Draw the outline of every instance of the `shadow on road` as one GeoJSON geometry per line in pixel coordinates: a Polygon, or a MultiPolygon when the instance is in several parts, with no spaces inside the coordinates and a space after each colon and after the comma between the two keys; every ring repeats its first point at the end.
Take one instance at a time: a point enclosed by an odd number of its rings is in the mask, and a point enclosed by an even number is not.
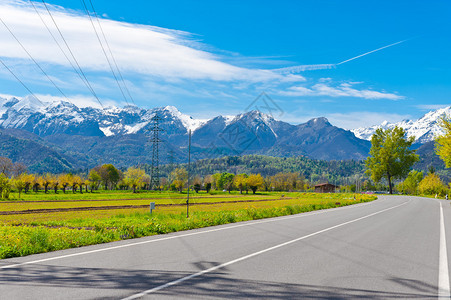
{"type": "MultiPolygon", "coordinates": [[[[327,286],[301,284],[290,284],[277,282],[248,280],[239,280],[230,277],[226,270],[221,270],[214,273],[209,273],[199,277],[193,278],[180,284],[162,290],[156,294],[157,298],[166,296],[172,298],[225,298],[229,299],[233,298],[246,299],[259,298],[282,299],[398,299],[437,298],[437,287],[429,285],[423,282],[408,280],[400,278],[386,278],[387,281],[395,282],[402,290],[411,292],[397,292],[363,289],[355,289],[327,286]]],[[[91,268],[79,268],[44,265],[36,265],[0,270],[0,292],[7,290],[12,293],[16,288],[18,292],[24,289],[36,287],[43,288],[47,287],[54,292],[55,288],[62,289],[96,289],[100,298],[103,290],[117,289],[122,294],[131,295],[175,280],[193,274],[185,272],[179,272],[115,269],[91,268]]],[[[196,264],[199,268],[218,264],[211,262],[199,262],[196,264]]]]}

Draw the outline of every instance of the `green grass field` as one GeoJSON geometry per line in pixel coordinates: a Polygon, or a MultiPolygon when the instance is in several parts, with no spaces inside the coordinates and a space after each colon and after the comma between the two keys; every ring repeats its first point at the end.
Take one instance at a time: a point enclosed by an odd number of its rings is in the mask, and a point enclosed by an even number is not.
{"type": "Polygon", "coordinates": [[[217,193],[213,195],[204,193],[193,194],[190,200],[190,217],[186,219],[186,194],[171,192],[143,192],[134,194],[130,192],[110,191],[80,194],[56,194],[31,193],[23,196],[21,200],[0,202],[0,258],[20,256],[94,244],[165,233],[249,220],[280,216],[371,201],[377,198],[371,195],[360,195],[346,194],[283,193],[274,192],[253,194],[225,193],[217,193]],[[156,208],[151,215],[148,206],[150,202],[156,202],[156,208]]]}

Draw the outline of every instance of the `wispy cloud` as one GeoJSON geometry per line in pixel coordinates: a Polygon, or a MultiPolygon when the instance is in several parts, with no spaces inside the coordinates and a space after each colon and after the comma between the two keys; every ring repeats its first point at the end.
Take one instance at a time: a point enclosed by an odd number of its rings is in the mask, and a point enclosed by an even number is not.
{"type": "Polygon", "coordinates": [[[392,113],[383,113],[363,111],[354,111],[356,112],[342,113],[333,113],[326,116],[333,125],[350,130],[362,127],[369,127],[374,125],[378,125],[386,121],[393,123],[412,118],[412,115],[407,115],[392,113]]]}
{"type": "MultiPolygon", "coordinates": [[[[272,71],[238,67],[221,61],[218,56],[203,50],[203,44],[194,41],[190,33],[174,30],[170,30],[158,27],[133,24],[105,19],[101,19],[101,23],[119,65],[125,73],[132,73],[163,78],[205,79],[223,81],[244,80],[254,82],[270,80],[280,80],[284,77],[272,71]]],[[[16,34],[28,50],[38,61],[69,68],[70,64],[58,48],[38,16],[30,4],[25,1],[17,1],[8,0],[0,2],[0,17],[16,34]]],[[[90,22],[86,15],[54,6],[50,6],[53,15],[74,54],[79,61],[81,67],[93,71],[109,71],[109,67],[102,52],[90,22]]],[[[0,26],[0,39],[2,43],[0,50],[1,57],[29,60],[28,56],[6,30],[0,26]]],[[[58,36],[50,18],[45,9],[40,4],[36,3],[39,12],[45,21],[58,36]]]]}
{"type": "MultiPolygon", "coordinates": [[[[334,68],[338,64],[322,64],[296,67],[296,72],[284,72],[266,69],[274,63],[283,64],[285,56],[259,57],[246,57],[233,53],[228,56],[221,50],[194,40],[198,37],[191,33],[152,26],[110,20],[104,15],[100,21],[117,63],[123,74],[128,87],[140,106],[151,107],[170,104],[186,110],[202,110],[207,104],[198,105],[202,99],[207,99],[214,108],[221,106],[236,110],[247,99],[251,100],[262,91],[268,91],[273,95],[291,97],[304,96],[349,97],[398,100],[404,97],[383,91],[376,91],[366,88],[358,89],[349,84],[335,85],[332,78],[321,78],[317,80],[293,73],[310,70],[334,68]]],[[[0,5],[0,17],[7,24],[36,60],[40,63],[50,76],[75,104],[83,106],[97,104],[95,100],[85,88],[65,56],[58,47],[35,11],[28,1],[20,0],[1,0],[0,5]]],[[[119,92],[89,19],[86,14],[53,5],[48,6],[81,67],[87,74],[92,86],[105,106],[112,104],[121,105],[119,92]]],[[[62,96],[57,97],[49,95],[52,91],[58,94],[47,80],[32,63],[27,55],[6,29],[0,25],[0,57],[10,65],[31,88],[36,95],[44,100],[64,100],[62,96]]],[[[45,22],[61,44],[64,45],[43,4],[36,0],[35,5],[45,22]]],[[[11,75],[0,67],[0,76],[11,81],[11,75]]],[[[2,93],[13,93],[6,89],[2,93]]]]}
{"type": "Polygon", "coordinates": [[[415,107],[421,110],[427,111],[441,109],[441,108],[445,108],[451,106],[451,104],[427,104],[423,105],[416,105],[415,107]]]}
{"type": "Polygon", "coordinates": [[[378,99],[399,100],[405,97],[392,93],[381,92],[367,89],[360,90],[353,88],[351,84],[345,83],[335,87],[324,83],[319,83],[312,86],[313,87],[295,86],[291,87],[285,91],[281,91],[279,95],[296,97],[303,96],[318,96],[341,97],[354,97],[358,98],[371,99],[373,100],[378,99]]]}
{"type": "Polygon", "coordinates": [[[393,123],[412,118],[412,116],[407,114],[402,114],[381,112],[361,111],[356,111],[344,113],[339,112],[327,113],[323,113],[313,110],[307,110],[303,108],[287,112],[283,115],[282,121],[288,122],[292,124],[299,124],[304,123],[314,118],[321,117],[326,117],[332,125],[349,130],[350,130],[362,127],[369,127],[374,125],[378,125],[385,121],[393,123]]]}

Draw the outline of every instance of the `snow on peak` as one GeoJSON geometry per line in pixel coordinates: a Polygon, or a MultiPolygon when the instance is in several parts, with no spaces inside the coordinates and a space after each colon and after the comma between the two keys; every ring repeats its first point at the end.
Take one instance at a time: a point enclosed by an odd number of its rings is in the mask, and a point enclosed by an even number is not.
{"type": "Polygon", "coordinates": [[[177,116],[181,115],[181,112],[174,106],[166,106],[162,109],[169,112],[175,116],[177,116]]]}
{"type": "Polygon", "coordinates": [[[167,106],[163,108],[163,110],[168,112],[174,117],[180,120],[185,128],[192,131],[193,132],[208,121],[209,120],[201,119],[195,119],[192,117],[188,115],[182,113],[174,106],[167,106]]]}
{"type": "Polygon", "coordinates": [[[250,118],[261,120],[267,124],[269,125],[270,124],[275,120],[271,115],[267,114],[264,113],[258,110],[254,110],[243,113],[242,113],[236,116],[239,119],[246,118],[246,119],[250,118]]]}
{"type": "Polygon", "coordinates": [[[227,126],[232,123],[232,122],[236,117],[237,116],[227,115],[225,116],[223,116],[223,117],[225,121],[226,126],[227,126]]]}
{"type": "Polygon", "coordinates": [[[416,121],[410,120],[405,120],[395,123],[390,123],[385,120],[382,124],[364,128],[358,128],[351,131],[359,138],[367,140],[370,140],[375,131],[380,128],[385,129],[393,128],[396,126],[403,128],[406,132],[406,136],[409,137],[414,136],[417,143],[425,143],[431,141],[436,137],[442,133],[441,127],[439,125],[440,119],[444,116],[451,117],[451,106],[431,111],[427,113],[416,121]]]}
{"type": "Polygon", "coordinates": [[[25,97],[24,97],[17,102],[17,103],[12,106],[13,109],[17,111],[23,110],[25,109],[31,112],[38,112],[43,110],[49,103],[43,102],[35,97],[30,95],[25,97]]]}

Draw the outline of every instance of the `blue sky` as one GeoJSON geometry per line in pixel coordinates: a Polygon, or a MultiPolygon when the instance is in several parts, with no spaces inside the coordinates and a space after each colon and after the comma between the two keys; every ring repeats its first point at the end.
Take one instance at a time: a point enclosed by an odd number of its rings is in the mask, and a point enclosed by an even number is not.
{"type": "MultiPolygon", "coordinates": [[[[415,119],[432,109],[451,105],[451,17],[451,1],[254,1],[115,1],[91,0],[101,19],[101,29],[93,18],[100,37],[103,30],[133,101],[120,81],[125,97],[120,91],[87,16],[80,1],[47,1],[50,10],[93,89],[103,105],[124,105],[132,102],[146,108],[169,105],[174,105],[182,112],[198,118],[210,118],[219,114],[230,115],[242,112],[262,91],[270,96],[284,112],[277,118],[295,124],[304,122],[311,118],[323,116],[329,118],[332,124],[349,129],[377,124],[385,120],[393,122],[408,118],[415,119]],[[362,54],[403,40],[403,42],[327,69],[307,67],[285,69],[296,66],[339,63],[362,54]]],[[[96,104],[95,98],[72,68],[28,1],[4,0],[0,5],[0,17],[49,76],[70,100],[79,105],[96,104]]],[[[0,23],[0,58],[37,96],[45,101],[64,98],[28,57],[4,26],[0,23]]],[[[24,96],[30,93],[0,64],[0,95],[24,96]]],[[[71,59],[69,54],[41,2],[34,2],[39,13],[71,59]]]]}

